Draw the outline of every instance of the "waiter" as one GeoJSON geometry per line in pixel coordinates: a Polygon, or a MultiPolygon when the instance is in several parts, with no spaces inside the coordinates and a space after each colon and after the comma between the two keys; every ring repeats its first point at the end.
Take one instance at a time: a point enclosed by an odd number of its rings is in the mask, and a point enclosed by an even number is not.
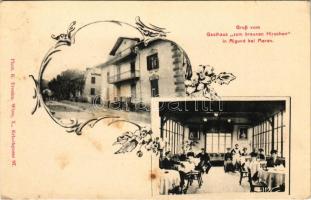
{"type": "Polygon", "coordinates": [[[232,157],[232,163],[235,169],[237,169],[238,165],[240,161],[240,158],[241,152],[239,148],[239,145],[237,144],[235,144],[235,148],[231,150],[233,151],[231,151],[232,157]]]}

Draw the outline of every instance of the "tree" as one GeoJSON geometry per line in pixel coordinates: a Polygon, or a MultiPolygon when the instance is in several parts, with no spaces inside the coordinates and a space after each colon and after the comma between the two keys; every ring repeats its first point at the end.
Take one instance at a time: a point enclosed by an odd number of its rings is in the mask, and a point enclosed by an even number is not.
{"type": "Polygon", "coordinates": [[[83,71],[75,70],[65,70],[51,80],[48,84],[48,88],[52,91],[53,95],[53,97],[57,99],[58,100],[71,100],[76,98],[82,93],[84,86],[85,82],[84,73],[83,71]]]}

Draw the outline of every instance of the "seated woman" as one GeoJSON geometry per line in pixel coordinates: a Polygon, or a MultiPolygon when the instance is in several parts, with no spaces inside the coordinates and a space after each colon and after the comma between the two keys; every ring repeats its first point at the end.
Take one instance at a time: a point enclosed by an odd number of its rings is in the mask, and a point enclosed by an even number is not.
{"type": "Polygon", "coordinates": [[[225,172],[229,172],[230,171],[234,172],[234,167],[232,161],[232,155],[230,151],[232,149],[228,148],[227,147],[227,152],[224,157],[224,168],[225,172]]]}
{"type": "Polygon", "coordinates": [[[186,185],[185,182],[186,178],[186,174],[191,171],[195,169],[195,165],[191,160],[194,154],[190,153],[188,158],[185,154],[183,154],[181,155],[179,159],[180,159],[180,166],[179,164],[178,169],[180,176],[181,181],[180,183],[180,187],[184,190],[186,185]]]}
{"type": "Polygon", "coordinates": [[[163,169],[174,169],[174,165],[179,164],[179,162],[173,160],[172,157],[170,150],[169,152],[168,150],[165,154],[165,155],[164,159],[160,162],[160,168],[163,169]]]}
{"type": "Polygon", "coordinates": [[[247,148],[245,146],[242,150],[241,156],[247,156],[248,155],[247,150],[247,148]]]}
{"type": "Polygon", "coordinates": [[[251,161],[246,163],[245,166],[249,169],[251,173],[251,177],[252,181],[257,181],[259,180],[258,173],[258,172],[260,168],[260,164],[257,160],[257,153],[253,152],[249,155],[251,155],[251,161]]]}
{"type": "Polygon", "coordinates": [[[278,158],[277,154],[277,150],[271,150],[271,158],[267,159],[267,167],[274,167],[280,165],[282,165],[282,161],[278,158]]]}
{"type": "Polygon", "coordinates": [[[257,151],[259,151],[258,158],[258,159],[263,160],[265,160],[264,150],[261,148],[257,151]]]}
{"type": "Polygon", "coordinates": [[[246,161],[246,156],[248,156],[247,149],[245,146],[242,150],[241,156],[240,159],[240,164],[239,162],[240,166],[238,167],[242,167],[244,170],[244,166],[246,161]]]}

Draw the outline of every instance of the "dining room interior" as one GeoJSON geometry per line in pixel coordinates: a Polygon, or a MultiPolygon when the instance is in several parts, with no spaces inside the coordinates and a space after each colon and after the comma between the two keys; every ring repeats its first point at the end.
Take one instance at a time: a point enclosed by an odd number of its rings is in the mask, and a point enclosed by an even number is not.
{"type": "Polygon", "coordinates": [[[290,100],[286,98],[271,99],[265,100],[261,99],[243,100],[201,101],[194,100],[182,101],[165,101],[157,100],[158,111],[152,115],[152,125],[160,140],[160,153],[156,158],[156,165],[159,177],[155,182],[158,194],[163,195],[190,194],[199,194],[225,192],[288,192],[289,173],[290,115],[290,100]]]}

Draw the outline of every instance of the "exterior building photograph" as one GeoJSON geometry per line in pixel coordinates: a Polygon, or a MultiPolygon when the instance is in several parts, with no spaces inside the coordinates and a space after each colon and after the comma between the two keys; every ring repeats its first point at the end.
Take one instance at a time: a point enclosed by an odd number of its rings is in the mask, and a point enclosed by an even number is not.
{"type": "Polygon", "coordinates": [[[138,38],[119,37],[110,52],[107,61],[99,65],[92,68],[96,73],[87,72],[86,77],[84,93],[90,103],[95,96],[100,96],[100,103],[104,105],[108,108],[112,108],[135,111],[140,110],[149,110],[151,99],[153,97],[181,97],[185,95],[185,70],[191,68],[190,62],[185,54],[176,44],[168,40],[158,39],[151,41],[146,45],[138,38]]]}
{"type": "Polygon", "coordinates": [[[75,68],[58,73],[48,80],[44,80],[44,85],[42,85],[42,92],[47,105],[51,110],[54,116],[60,119],[65,118],[69,119],[72,117],[87,119],[105,114],[108,115],[112,114],[139,122],[143,122],[150,123],[150,108],[151,98],[160,97],[182,97],[186,95],[185,88],[185,80],[186,72],[191,73],[191,67],[190,62],[186,54],[172,41],[161,39],[156,39],[149,41],[146,45],[145,41],[137,38],[119,37],[115,42],[113,46],[104,48],[109,48],[109,55],[103,55],[103,62],[98,65],[81,69],[75,68]],[[119,111],[130,111],[125,113],[119,111]]]}
{"type": "Polygon", "coordinates": [[[289,152],[290,125],[289,104],[289,99],[284,99],[249,100],[199,101],[190,100],[186,101],[157,101],[152,105],[159,107],[158,113],[153,113],[152,122],[153,129],[162,142],[162,151],[155,162],[159,165],[154,166],[162,175],[157,186],[159,194],[189,194],[231,192],[288,192],[289,152]]]}

